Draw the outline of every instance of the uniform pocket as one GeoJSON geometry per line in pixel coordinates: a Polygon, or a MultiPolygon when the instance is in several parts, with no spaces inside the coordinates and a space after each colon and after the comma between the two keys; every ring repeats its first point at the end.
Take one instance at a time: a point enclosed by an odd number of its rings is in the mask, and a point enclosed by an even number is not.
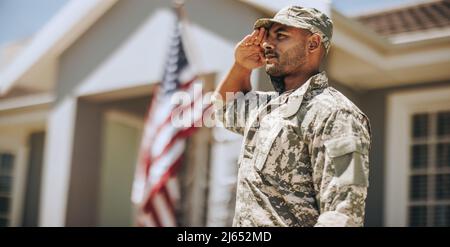
{"type": "Polygon", "coordinates": [[[363,144],[359,137],[349,136],[329,140],[324,143],[327,157],[331,162],[335,172],[334,176],[336,177],[340,185],[357,185],[368,186],[368,179],[366,169],[364,165],[368,157],[368,146],[363,144]]]}
{"type": "Polygon", "coordinates": [[[254,160],[255,168],[260,171],[262,170],[269,154],[274,141],[277,137],[279,133],[282,128],[282,124],[274,124],[271,128],[266,131],[260,132],[262,131],[260,131],[257,143],[256,143],[254,160]]]}

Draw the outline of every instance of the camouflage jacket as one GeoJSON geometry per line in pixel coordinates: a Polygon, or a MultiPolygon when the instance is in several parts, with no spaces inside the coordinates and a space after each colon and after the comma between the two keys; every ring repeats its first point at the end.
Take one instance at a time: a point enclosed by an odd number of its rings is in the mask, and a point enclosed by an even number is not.
{"type": "Polygon", "coordinates": [[[224,104],[221,100],[213,100],[217,117],[227,129],[244,136],[239,162],[235,217],[232,226],[363,226],[368,183],[369,161],[369,153],[371,139],[369,119],[354,104],[337,90],[329,86],[325,71],[312,77],[299,88],[279,95],[274,92],[252,92],[241,94],[224,104]]]}

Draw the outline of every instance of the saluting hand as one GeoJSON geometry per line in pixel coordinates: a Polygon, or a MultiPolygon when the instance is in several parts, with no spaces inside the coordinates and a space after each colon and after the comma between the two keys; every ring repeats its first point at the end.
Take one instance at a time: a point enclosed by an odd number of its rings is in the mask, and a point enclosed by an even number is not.
{"type": "Polygon", "coordinates": [[[262,43],[265,36],[266,30],[262,27],[259,29],[255,29],[251,34],[247,35],[244,39],[239,42],[235,48],[235,60],[238,64],[247,69],[252,70],[260,67],[265,64],[264,50],[262,47],[262,43]]]}

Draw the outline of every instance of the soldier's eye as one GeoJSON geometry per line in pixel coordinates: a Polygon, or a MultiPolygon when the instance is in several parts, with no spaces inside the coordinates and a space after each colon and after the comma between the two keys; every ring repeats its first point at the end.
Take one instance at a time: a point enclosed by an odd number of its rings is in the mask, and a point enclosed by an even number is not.
{"type": "Polygon", "coordinates": [[[276,35],[277,39],[279,39],[280,40],[286,38],[287,36],[281,33],[277,33],[277,37],[276,35]]]}

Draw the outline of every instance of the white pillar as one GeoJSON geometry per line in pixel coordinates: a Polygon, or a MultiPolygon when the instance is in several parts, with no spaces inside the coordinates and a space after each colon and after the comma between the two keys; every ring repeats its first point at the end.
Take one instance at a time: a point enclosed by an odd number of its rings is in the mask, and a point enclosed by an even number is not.
{"type": "Polygon", "coordinates": [[[69,97],[58,102],[51,112],[49,116],[47,128],[47,135],[44,160],[41,203],[40,207],[39,226],[65,226],[67,204],[68,196],[73,145],[75,116],[76,116],[76,99],[69,97]]]}

